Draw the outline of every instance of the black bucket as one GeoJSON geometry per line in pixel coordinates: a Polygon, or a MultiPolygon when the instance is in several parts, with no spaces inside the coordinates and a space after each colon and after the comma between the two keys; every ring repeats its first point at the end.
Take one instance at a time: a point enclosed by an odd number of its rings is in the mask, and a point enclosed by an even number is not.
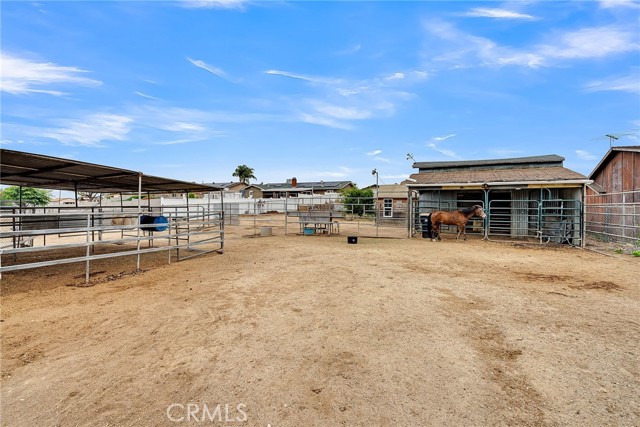
{"type": "Polygon", "coordinates": [[[357,236],[348,236],[347,239],[348,244],[357,244],[358,238],[357,236]]]}

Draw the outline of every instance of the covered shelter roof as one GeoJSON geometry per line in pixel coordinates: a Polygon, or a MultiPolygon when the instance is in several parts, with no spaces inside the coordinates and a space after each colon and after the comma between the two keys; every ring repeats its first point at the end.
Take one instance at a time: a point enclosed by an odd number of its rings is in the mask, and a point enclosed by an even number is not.
{"type": "Polygon", "coordinates": [[[200,184],[144,174],[142,172],[62,158],[4,149],[0,149],[0,184],[41,188],[45,189],[79,191],[107,193],[137,193],[141,183],[141,192],[146,193],[197,192],[208,192],[221,190],[220,186],[208,184],[200,184]]]}

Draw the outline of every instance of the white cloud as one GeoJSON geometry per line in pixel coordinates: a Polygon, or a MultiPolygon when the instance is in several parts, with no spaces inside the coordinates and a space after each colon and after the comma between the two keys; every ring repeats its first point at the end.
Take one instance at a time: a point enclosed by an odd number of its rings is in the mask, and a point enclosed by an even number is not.
{"type": "Polygon", "coordinates": [[[0,60],[2,71],[2,78],[0,81],[0,91],[16,94],[42,93],[57,96],[66,95],[62,90],[50,88],[51,86],[58,85],[76,85],[94,87],[100,86],[102,82],[82,76],[89,71],[87,71],[76,67],[60,66],[50,62],[37,62],[3,53],[0,56],[0,60]]]}
{"type": "Polygon", "coordinates": [[[356,44],[345,49],[337,52],[337,54],[342,55],[350,55],[354,54],[360,50],[361,50],[361,44],[356,44]]]}
{"type": "Polygon", "coordinates": [[[464,16],[473,17],[484,17],[498,19],[514,19],[533,20],[538,19],[533,16],[503,9],[497,8],[475,8],[463,14],[464,16]]]}
{"type": "Polygon", "coordinates": [[[588,92],[605,91],[622,91],[631,93],[640,94],[640,76],[637,74],[620,77],[613,77],[600,81],[593,81],[587,84],[585,88],[588,92]]]}
{"type": "Polygon", "coordinates": [[[190,8],[218,9],[235,9],[244,10],[246,6],[249,2],[245,0],[184,0],[180,3],[185,7],[190,8]]]}
{"type": "Polygon", "coordinates": [[[227,73],[222,69],[209,64],[201,60],[195,60],[191,58],[187,57],[187,60],[195,66],[205,70],[223,79],[233,81],[233,79],[227,75],[227,73]]]}
{"type": "Polygon", "coordinates": [[[384,78],[386,80],[401,80],[405,78],[405,74],[401,72],[397,72],[384,78]]]}
{"type": "Polygon", "coordinates": [[[299,74],[278,70],[268,70],[264,73],[270,75],[279,76],[306,81],[312,83],[318,84],[331,85],[339,84],[342,82],[337,79],[326,78],[313,76],[307,76],[299,74]]]}
{"type": "Polygon", "coordinates": [[[374,150],[370,152],[365,153],[369,156],[376,156],[382,153],[382,150],[376,149],[378,150],[374,150]]]}
{"type": "Polygon", "coordinates": [[[391,163],[391,160],[380,156],[375,156],[374,159],[381,162],[387,163],[391,163]]]}
{"type": "Polygon", "coordinates": [[[428,143],[427,146],[435,151],[440,153],[448,157],[455,158],[460,158],[460,157],[457,153],[452,150],[447,149],[443,148],[440,148],[433,143],[428,143]]]}
{"type": "Polygon", "coordinates": [[[290,78],[303,81],[311,86],[314,98],[302,98],[295,96],[290,98],[292,109],[296,110],[295,118],[304,122],[342,129],[350,129],[354,128],[347,122],[374,118],[387,117],[395,114],[397,102],[412,98],[415,94],[395,88],[399,85],[407,86],[424,80],[428,75],[424,71],[398,72],[391,75],[375,77],[363,80],[351,80],[328,77],[311,76],[285,71],[272,69],[265,71],[265,74],[290,78]]]}
{"type": "Polygon", "coordinates": [[[631,0],[600,0],[600,7],[605,9],[612,8],[625,8],[640,9],[640,5],[637,1],[631,0]]]}
{"type": "Polygon", "coordinates": [[[597,156],[593,154],[586,151],[580,150],[576,150],[575,152],[578,157],[583,160],[597,160],[598,158],[597,156]]]}
{"type": "Polygon", "coordinates": [[[456,136],[456,134],[448,134],[448,135],[440,137],[433,137],[432,140],[435,141],[443,141],[445,140],[456,136]]]}
{"type": "Polygon", "coordinates": [[[320,113],[324,115],[329,116],[341,120],[359,120],[366,119],[371,117],[371,111],[360,109],[353,107],[345,107],[334,105],[321,104],[315,106],[315,110],[320,113]]]}
{"type": "Polygon", "coordinates": [[[316,115],[307,113],[301,113],[298,118],[303,122],[311,124],[324,126],[334,128],[346,130],[354,129],[351,125],[332,118],[320,115],[316,115]]]}
{"type": "Polygon", "coordinates": [[[147,99],[156,100],[160,100],[159,98],[149,95],[143,93],[138,91],[133,92],[137,95],[147,99]]]}
{"type": "Polygon", "coordinates": [[[456,134],[449,134],[444,136],[438,137],[433,137],[429,143],[427,143],[427,147],[448,157],[454,158],[458,158],[460,157],[457,153],[452,150],[440,147],[436,144],[456,136],[456,134]]]}
{"type": "Polygon", "coordinates": [[[541,56],[547,58],[572,59],[599,58],[614,54],[629,52],[640,49],[640,44],[638,40],[637,32],[632,31],[628,31],[614,27],[595,27],[593,28],[585,28],[571,32],[565,33],[558,38],[559,42],[555,45],[544,45],[539,47],[538,51],[541,56]]]}
{"type": "Polygon", "coordinates": [[[41,136],[54,139],[66,145],[73,145],[95,147],[102,146],[104,141],[123,141],[131,129],[132,118],[120,115],[99,113],[90,115],[81,120],[66,120],[61,122],[61,127],[46,130],[41,136]]]}
{"type": "Polygon", "coordinates": [[[439,44],[430,43],[429,46],[438,46],[441,52],[428,52],[428,56],[436,62],[454,63],[454,68],[467,68],[473,66],[506,66],[510,65],[534,68],[545,66],[558,66],[570,60],[598,58],[640,50],[636,31],[611,26],[584,28],[568,32],[551,34],[545,36],[553,42],[544,42],[520,48],[502,46],[487,38],[469,34],[459,30],[449,23],[441,21],[425,21],[424,26],[427,33],[439,39],[439,44]]]}

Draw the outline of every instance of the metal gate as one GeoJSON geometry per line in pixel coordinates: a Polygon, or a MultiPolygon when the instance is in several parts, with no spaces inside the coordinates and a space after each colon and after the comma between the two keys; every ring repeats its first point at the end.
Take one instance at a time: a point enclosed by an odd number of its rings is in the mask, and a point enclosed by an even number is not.
{"type": "MultiPolygon", "coordinates": [[[[521,239],[533,238],[542,243],[566,243],[579,246],[583,243],[583,206],[581,201],[573,199],[562,199],[536,200],[521,198],[513,198],[509,200],[489,200],[487,209],[483,200],[444,200],[433,198],[421,198],[413,201],[411,222],[409,226],[409,231],[412,236],[423,231],[420,221],[420,214],[440,210],[454,210],[472,206],[476,204],[483,206],[487,216],[485,221],[478,217],[472,217],[466,227],[466,233],[472,235],[478,235],[490,240],[510,239],[514,238],[521,239]]],[[[457,232],[456,226],[443,226],[442,232],[457,232]]]]}
{"type": "Polygon", "coordinates": [[[489,208],[487,214],[487,239],[494,237],[527,238],[533,237],[539,239],[540,243],[568,243],[574,245],[581,245],[583,233],[582,226],[582,204],[579,200],[565,199],[539,200],[493,200],[489,202],[489,208]]]}

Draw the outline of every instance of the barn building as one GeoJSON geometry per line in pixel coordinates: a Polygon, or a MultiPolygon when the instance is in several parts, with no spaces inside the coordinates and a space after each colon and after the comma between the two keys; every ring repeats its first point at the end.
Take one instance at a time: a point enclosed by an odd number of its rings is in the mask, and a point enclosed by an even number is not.
{"type": "Polygon", "coordinates": [[[419,214],[436,210],[454,210],[481,204],[487,215],[487,219],[473,218],[468,227],[467,234],[475,233],[486,239],[509,238],[532,238],[544,242],[570,243],[576,245],[584,245],[583,208],[586,184],[590,182],[586,176],[564,167],[564,157],[552,155],[499,159],[463,161],[417,162],[412,166],[419,171],[411,175],[405,182],[414,196],[413,217],[413,233],[420,230],[419,214]]]}
{"type": "Polygon", "coordinates": [[[585,226],[589,237],[605,242],[636,243],[640,238],[640,146],[615,146],[610,148],[592,172],[589,177],[593,182],[587,186],[586,205],[586,217],[585,226]]]}

